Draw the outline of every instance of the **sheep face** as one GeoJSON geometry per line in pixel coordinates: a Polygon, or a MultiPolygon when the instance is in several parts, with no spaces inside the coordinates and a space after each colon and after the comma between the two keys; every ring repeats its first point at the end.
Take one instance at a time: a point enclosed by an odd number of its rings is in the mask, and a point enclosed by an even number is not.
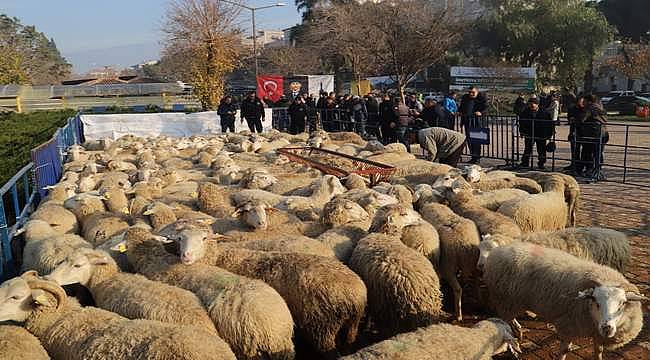
{"type": "Polygon", "coordinates": [[[495,241],[489,239],[489,235],[485,235],[482,240],[479,244],[479,258],[477,264],[477,268],[482,271],[492,250],[496,249],[500,245],[495,241]]]}
{"type": "Polygon", "coordinates": [[[482,169],[479,165],[470,165],[466,167],[465,167],[463,171],[468,182],[472,183],[476,183],[480,181],[482,169]]]}
{"type": "Polygon", "coordinates": [[[371,232],[379,232],[388,233],[402,230],[405,226],[415,225],[423,221],[419,214],[414,210],[401,205],[388,205],[381,208],[377,213],[373,219],[373,222],[370,229],[371,232]]]}
{"type": "Polygon", "coordinates": [[[324,224],[331,226],[340,226],[352,222],[367,221],[369,218],[369,214],[358,204],[350,200],[338,198],[335,199],[327,203],[324,208],[322,213],[321,220],[324,224]]]}
{"type": "Polygon", "coordinates": [[[247,187],[251,189],[264,189],[278,182],[278,179],[274,176],[264,171],[256,171],[251,174],[249,179],[247,183],[247,187]]]}
{"type": "Polygon", "coordinates": [[[50,275],[46,276],[46,279],[54,281],[62,286],[78,283],[87,287],[96,266],[108,264],[110,262],[107,255],[99,254],[96,251],[88,249],[81,249],[78,251],[70,255],[52,271],[50,275]]]}
{"type": "Polygon", "coordinates": [[[26,280],[21,277],[17,277],[3,283],[0,287],[0,321],[9,321],[24,322],[30,314],[35,298],[39,294],[33,294],[26,280]]]}
{"type": "Polygon", "coordinates": [[[454,183],[461,175],[460,171],[456,169],[452,169],[446,174],[440,176],[436,179],[432,185],[433,188],[439,188],[437,187],[447,188],[451,188],[454,183]]]}
{"type": "Polygon", "coordinates": [[[617,328],[625,314],[625,308],[630,301],[649,301],[649,299],[633,292],[627,292],[620,287],[616,286],[601,285],[578,292],[578,298],[589,302],[589,307],[592,319],[597,327],[598,332],[602,337],[611,338],[616,334],[617,328]]]}
{"type": "Polygon", "coordinates": [[[240,207],[234,215],[239,215],[243,223],[253,228],[253,229],[266,230],[268,226],[268,221],[267,210],[274,210],[273,208],[265,204],[259,204],[247,203],[240,207]]]}
{"type": "Polygon", "coordinates": [[[204,244],[207,239],[207,231],[199,229],[185,229],[179,233],[176,239],[179,243],[181,260],[183,264],[189,265],[194,263],[204,257],[205,253],[205,248],[204,244]]]}

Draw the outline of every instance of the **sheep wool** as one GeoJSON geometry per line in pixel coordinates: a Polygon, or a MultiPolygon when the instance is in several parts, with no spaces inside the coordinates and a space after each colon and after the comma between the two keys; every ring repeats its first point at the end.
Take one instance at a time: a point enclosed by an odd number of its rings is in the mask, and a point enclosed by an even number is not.
{"type": "Polygon", "coordinates": [[[575,257],[560,250],[541,247],[540,245],[519,242],[500,247],[492,251],[486,260],[483,277],[488,289],[490,303],[500,317],[509,322],[526,311],[532,311],[545,321],[553,324],[560,339],[564,341],[572,341],[581,338],[591,338],[609,350],[618,348],[628,343],[638,335],[643,324],[643,316],[640,301],[629,301],[622,306],[623,315],[617,326],[616,332],[610,339],[599,335],[597,323],[593,319],[590,300],[578,298],[580,292],[602,285],[615,286],[627,291],[639,294],[639,290],[625,279],[623,275],[608,267],[575,257]]]}
{"type": "Polygon", "coordinates": [[[122,273],[115,262],[107,253],[97,250],[81,250],[75,254],[71,255],[49,275],[52,279],[65,284],[70,283],[69,278],[78,279],[70,275],[82,271],[74,268],[81,257],[85,257],[90,273],[87,283],[83,284],[92,294],[97,306],[106,310],[114,312],[131,319],[147,319],[170,323],[189,325],[198,327],[208,332],[216,333],[214,326],[201,304],[194,294],[189,291],[146,279],[142,275],[122,273]]]}
{"type": "Polygon", "coordinates": [[[400,332],[408,331],[440,321],[443,316],[442,303],[439,280],[430,261],[414,250],[407,247],[397,238],[382,234],[370,234],[359,241],[349,261],[349,267],[357,273],[364,281],[368,290],[368,302],[369,312],[381,332],[386,335],[393,335],[400,332]]]}
{"type": "Polygon", "coordinates": [[[189,265],[181,264],[176,256],[168,253],[160,242],[151,239],[151,234],[142,229],[130,229],[126,236],[127,257],[132,265],[141,273],[153,280],[160,281],[194,292],[204,305],[218,332],[232,348],[238,359],[253,359],[266,358],[276,360],[289,360],[294,358],[293,335],[293,320],[285,302],[275,290],[263,282],[238,275],[214,266],[197,263],[189,265]]]}
{"type": "Polygon", "coordinates": [[[218,185],[207,182],[199,184],[198,190],[198,205],[200,210],[212,216],[219,217],[229,217],[235,210],[235,209],[229,198],[229,193],[224,189],[218,185]]]}
{"type": "Polygon", "coordinates": [[[351,344],[356,340],[359,324],[365,312],[367,297],[366,287],[361,279],[353,272],[337,260],[324,257],[294,253],[263,252],[241,249],[227,249],[214,244],[206,249],[207,254],[201,261],[221,267],[238,274],[262,280],[273,287],[283,298],[291,311],[299,333],[319,351],[325,354],[334,354],[338,345],[351,344]]]}
{"type": "Polygon", "coordinates": [[[37,338],[22,327],[7,325],[0,325],[0,349],[2,349],[1,359],[14,360],[24,359],[35,360],[50,360],[49,356],[37,338]]]}
{"type": "Polygon", "coordinates": [[[88,217],[84,223],[82,229],[84,238],[95,246],[99,246],[112,237],[126,230],[129,226],[129,225],[125,217],[119,216],[112,213],[105,212],[103,213],[96,213],[88,217]]]}
{"type": "Polygon", "coordinates": [[[474,326],[469,328],[448,324],[437,324],[418,329],[412,332],[400,334],[393,337],[360,350],[354,354],[341,358],[341,360],[386,360],[390,359],[411,360],[490,360],[493,356],[506,350],[510,344],[516,344],[508,325],[501,320],[493,318],[479,322],[474,326]]]}
{"type": "Polygon", "coordinates": [[[474,198],[472,194],[469,190],[451,189],[447,189],[444,194],[448,200],[450,208],[459,215],[474,221],[481,235],[494,234],[504,235],[514,237],[521,235],[521,230],[515,221],[506,215],[486,209],[480,206],[474,198]]]}
{"type": "Polygon", "coordinates": [[[30,220],[42,220],[50,224],[50,225],[55,232],[59,234],[70,233],[77,233],[79,229],[79,225],[76,216],[70,211],[66,209],[61,205],[50,203],[45,203],[38,208],[30,217],[30,220]]]}
{"type": "MultiPolygon", "coordinates": [[[[79,304],[67,298],[63,289],[53,282],[40,279],[30,272],[3,284],[10,295],[20,291],[25,292],[36,291],[41,294],[34,299],[27,308],[10,320],[24,321],[25,329],[37,337],[52,358],[71,360],[104,359],[114,359],[135,360],[139,359],[162,360],[172,359],[187,360],[235,360],[235,356],[226,343],[214,334],[192,326],[181,326],[148,320],[129,320],[111,312],[92,307],[81,308],[79,304]]],[[[8,299],[0,299],[2,303],[8,299]]]]}
{"type": "Polygon", "coordinates": [[[499,207],[498,212],[512,218],[519,227],[523,233],[531,233],[539,231],[550,231],[562,229],[566,226],[567,218],[567,207],[564,198],[563,192],[552,191],[535,194],[531,194],[525,197],[511,200],[505,202],[499,207]]]}

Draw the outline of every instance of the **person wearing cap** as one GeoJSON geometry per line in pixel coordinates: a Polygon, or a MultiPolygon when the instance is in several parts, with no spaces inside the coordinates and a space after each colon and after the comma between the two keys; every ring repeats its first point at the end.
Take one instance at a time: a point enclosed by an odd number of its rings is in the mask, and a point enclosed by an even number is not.
{"type": "Polygon", "coordinates": [[[546,161],[547,141],[553,136],[554,130],[554,124],[549,113],[540,107],[539,100],[535,97],[531,97],[527,103],[527,108],[519,115],[519,130],[520,136],[524,137],[524,152],[522,156],[521,167],[531,167],[530,160],[532,152],[533,144],[535,144],[538,156],[538,168],[543,169],[546,161]]]}
{"type": "Polygon", "coordinates": [[[441,127],[430,127],[418,131],[418,142],[422,149],[427,150],[427,156],[428,160],[445,164],[456,167],[459,161],[466,142],[466,137],[461,133],[441,127]]]}

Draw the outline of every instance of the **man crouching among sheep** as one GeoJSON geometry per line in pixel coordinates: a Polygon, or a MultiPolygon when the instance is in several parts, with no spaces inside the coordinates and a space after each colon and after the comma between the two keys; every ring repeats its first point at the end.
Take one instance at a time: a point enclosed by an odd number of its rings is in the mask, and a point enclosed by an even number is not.
{"type": "Polygon", "coordinates": [[[460,159],[461,154],[464,148],[466,137],[461,133],[440,127],[432,127],[423,129],[418,132],[418,142],[422,148],[428,151],[428,160],[438,162],[456,167],[460,159]]]}

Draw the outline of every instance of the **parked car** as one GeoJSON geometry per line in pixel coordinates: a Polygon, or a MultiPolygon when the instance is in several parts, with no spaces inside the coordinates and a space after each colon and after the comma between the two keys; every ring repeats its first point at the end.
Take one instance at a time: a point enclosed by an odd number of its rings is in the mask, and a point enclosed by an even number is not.
{"type": "Polygon", "coordinates": [[[638,96],[619,96],[614,98],[608,102],[604,104],[605,109],[609,112],[618,112],[622,115],[635,115],[638,106],[650,106],[650,99],[644,97],[638,96]]]}
{"type": "Polygon", "coordinates": [[[635,96],[635,95],[634,91],[612,91],[600,99],[603,104],[609,103],[608,102],[615,98],[623,96],[635,96]]]}

